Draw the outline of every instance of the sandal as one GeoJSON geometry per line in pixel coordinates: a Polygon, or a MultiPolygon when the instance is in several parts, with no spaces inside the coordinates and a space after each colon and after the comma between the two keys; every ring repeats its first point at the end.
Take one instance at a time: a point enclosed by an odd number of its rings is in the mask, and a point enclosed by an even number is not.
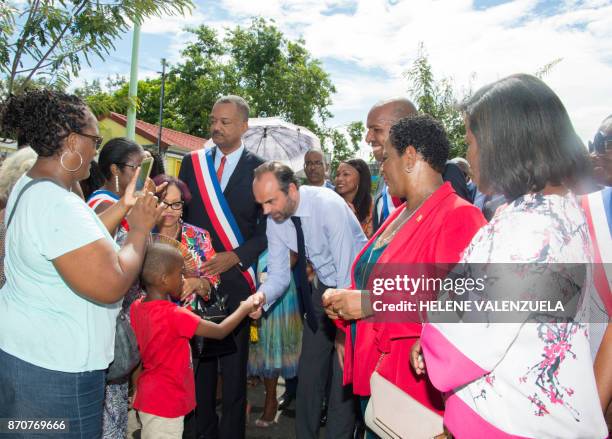
{"type": "Polygon", "coordinates": [[[260,418],[255,421],[255,426],[261,428],[268,428],[272,426],[273,425],[278,423],[276,419],[272,421],[266,421],[260,418]]]}
{"type": "Polygon", "coordinates": [[[255,426],[262,428],[267,428],[273,425],[278,423],[278,419],[281,413],[281,412],[278,408],[278,404],[276,404],[276,406],[274,410],[274,414],[273,419],[274,420],[268,421],[262,418],[265,416],[265,409],[264,407],[264,412],[260,418],[255,421],[255,426]]]}

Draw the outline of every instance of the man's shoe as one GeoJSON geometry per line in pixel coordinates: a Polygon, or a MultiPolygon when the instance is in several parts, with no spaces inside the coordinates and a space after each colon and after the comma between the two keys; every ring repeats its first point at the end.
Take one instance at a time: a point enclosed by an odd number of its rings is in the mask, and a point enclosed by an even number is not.
{"type": "Polygon", "coordinates": [[[325,399],[323,402],[320,419],[320,426],[322,427],[326,425],[328,417],[327,416],[327,408],[328,410],[327,402],[325,399]]]}
{"type": "Polygon", "coordinates": [[[295,398],[295,395],[287,394],[287,392],[286,392],[279,398],[278,403],[279,403],[278,407],[278,410],[287,410],[295,398]]]}

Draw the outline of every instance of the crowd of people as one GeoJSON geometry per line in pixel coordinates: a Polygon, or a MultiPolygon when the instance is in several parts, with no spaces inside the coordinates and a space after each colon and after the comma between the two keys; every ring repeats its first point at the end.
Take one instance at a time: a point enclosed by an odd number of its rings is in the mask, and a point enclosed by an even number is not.
{"type": "MultiPolygon", "coordinates": [[[[166,176],[157,155],[157,170],[140,193],[134,190],[141,164],[150,153],[127,138],[101,139],[95,116],[79,97],[50,90],[33,90],[11,97],[0,106],[0,129],[23,139],[24,147],[6,160],[0,169],[0,261],[0,420],[66,420],[60,437],[91,438],[132,438],[138,429],[142,438],[243,438],[248,420],[247,377],[261,377],[266,391],[264,411],[254,425],[269,429],[281,410],[295,402],[295,438],[319,438],[322,423],[327,438],[381,437],[424,438],[606,438],[612,421],[612,332],[608,324],[612,303],[610,262],[612,257],[612,115],[605,119],[587,148],[580,140],[560,99],[541,79],[519,73],[483,87],[461,105],[466,129],[467,157],[448,157],[452,147],[442,124],[404,98],[381,99],[367,114],[367,140],[381,173],[373,188],[369,164],[357,157],[340,163],[332,176],[323,151],[311,150],[304,155],[304,184],[290,167],[276,161],[266,161],[246,149],[241,139],[248,128],[249,106],[243,98],[231,95],[219,98],[210,112],[210,133],[214,146],[185,155],[178,177],[166,176]],[[486,284],[490,295],[504,291],[498,269],[501,264],[510,275],[513,296],[539,301],[549,295],[524,281],[534,278],[574,298],[575,312],[569,317],[533,312],[505,322],[473,321],[471,313],[453,313],[454,321],[406,308],[392,315],[374,306],[380,282],[408,275],[415,279],[444,278],[459,270],[481,270],[493,280],[486,284]],[[139,361],[118,376],[110,371],[118,362],[126,331],[124,321],[138,349],[139,361]],[[279,400],[275,390],[281,376],[287,388],[279,400]]],[[[463,292],[421,290],[407,296],[410,303],[433,299],[456,300],[463,292]]],[[[30,427],[8,432],[8,437],[47,437],[30,427]]],[[[386,296],[391,310],[401,301],[386,296]]]]}

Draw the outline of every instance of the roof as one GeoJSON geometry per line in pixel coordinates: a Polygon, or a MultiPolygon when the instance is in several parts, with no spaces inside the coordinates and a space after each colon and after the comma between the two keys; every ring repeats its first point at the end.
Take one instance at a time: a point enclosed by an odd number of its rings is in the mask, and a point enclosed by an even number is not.
{"type": "MultiPolygon", "coordinates": [[[[161,147],[177,149],[188,152],[203,148],[207,139],[195,136],[185,133],[167,128],[162,128],[161,147]]],[[[136,133],[149,140],[153,143],[157,143],[157,139],[159,130],[159,126],[155,124],[151,124],[140,120],[136,120],[136,125],[135,129],[136,133]]],[[[127,116],[117,113],[111,112],[102,118],[107,117],[123,126],[127,126],[127,116]]]]}

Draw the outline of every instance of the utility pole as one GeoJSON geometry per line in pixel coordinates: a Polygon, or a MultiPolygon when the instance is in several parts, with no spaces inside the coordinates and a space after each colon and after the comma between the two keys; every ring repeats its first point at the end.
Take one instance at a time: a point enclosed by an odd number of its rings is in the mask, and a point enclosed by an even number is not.
{"type": "Polygon", "coordinates": [[[131,64],[131,70],[130,75],[128,107],[126,129],[126,136],[128,139],[135,140],[136,111],[138,76],[138,60],[139,50],[140,28],[140,23],[135,21],[134,25],[131,64]]]}
{"type": "Polygon", "coordinates": [[[161,142],[162,134],[163,112],[164,108],[165,86],[165,78],[166,61],[165,57],[162,61],[162,71],[160,100],[159,109],[159,130],[158,134],[157,145],[158,153],[163,157],[166,151],[165,147],[162,151],[161,142]]]}

